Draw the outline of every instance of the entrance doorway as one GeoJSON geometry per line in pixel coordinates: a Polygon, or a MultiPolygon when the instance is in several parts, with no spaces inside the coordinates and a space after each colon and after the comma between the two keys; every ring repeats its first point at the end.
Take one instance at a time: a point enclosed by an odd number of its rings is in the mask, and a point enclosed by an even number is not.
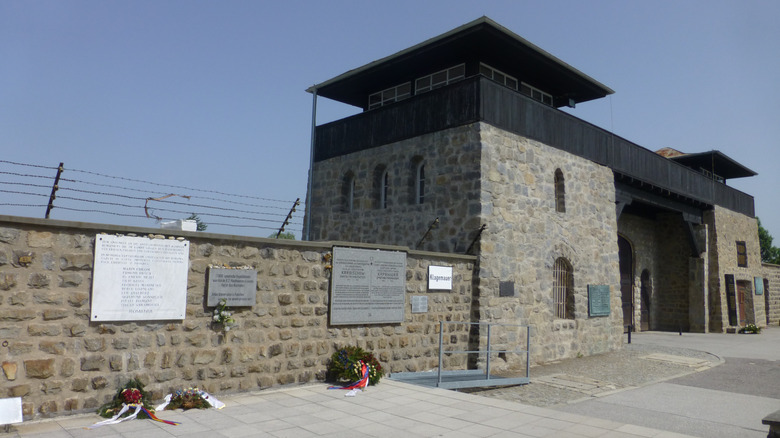
{"type": "Polygon", "coordinates": [[[749,281],[737,280],[737,296],[738,304],[739,326],[746,326],[749,322],[747,316],[748,312],[747,311],[748,306],[752,306],[752,301],[750,300],[752,292],[750,283],[749,281]]]}
{"type": "Polygon", "coordinates": [[[624,323],[624,327],[629,326],[633,326],[633,312],[634,308],[633,301],[633,251],[630,242],[621,236],[618,236],[619,261],[620,279],[622,306],[624,323]]]}
{"type": "Polygon", "coordinates": [[[641,274],[640,283],[640,330],[645,331],[650,330],[650,306],[651,284],[650,275],[649,271],[645,269],[641,274]]]}

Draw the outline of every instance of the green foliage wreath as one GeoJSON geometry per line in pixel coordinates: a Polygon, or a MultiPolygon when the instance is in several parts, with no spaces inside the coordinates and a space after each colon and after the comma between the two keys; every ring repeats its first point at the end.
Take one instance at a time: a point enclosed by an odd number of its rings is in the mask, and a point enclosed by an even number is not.
{"type": "Polygon", "coordinates": [[[356,346],[346,346],[333,353],[329,362],[327,376],[330,381],[340,381],[355,382],[362,378],[360,361],[366,363],[369,368],[369,385],[376,385],[384,375],[384,371],[380,363],[371,352],[367,352],[361,348],[356,346]]]}

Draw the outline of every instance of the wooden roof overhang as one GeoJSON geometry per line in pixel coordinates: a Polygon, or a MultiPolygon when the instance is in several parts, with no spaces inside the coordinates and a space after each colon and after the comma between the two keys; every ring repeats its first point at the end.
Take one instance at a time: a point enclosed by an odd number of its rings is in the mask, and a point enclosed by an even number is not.
{"type": "Polygon", "coordinates": [[[718,176],[729,179],[754,176],[758,174],[719,151],[713,150],[707,152],[686,154],[670,157],[669,159],[696,170],[704,169],[718,176]]]}
{"type": "Polygon", "coordinates": [[[460,27],[394,54],[349,71],[331,79],[311,87],[306,91],[334,100],[363,108],[367,107],[368,95],[465,62],[472,65],[482,62],[552,95],[556,107],[588,101],[614,93],[614,91],[486,17],[482,17],[460,27]]]}

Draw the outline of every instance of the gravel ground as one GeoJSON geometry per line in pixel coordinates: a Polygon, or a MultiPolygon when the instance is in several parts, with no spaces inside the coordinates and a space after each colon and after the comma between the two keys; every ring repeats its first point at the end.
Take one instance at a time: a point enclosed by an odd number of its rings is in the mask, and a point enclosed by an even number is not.
{"type": "Polygon", "coordinates": [[[606,393],[626,388],[643,386],[653,382],[661,381],[696,372],[696,368],[668,362],[646,359],[649,354],[663,354],[706,361],[709,367],[719,365],[722,361],[718,357],[705,352],[679,348],[671,348],[652,345],[626,344],[622,350],[604,354],[580,358],[569,359],[533,367],[530,371],[530,383],[525,385],[480,389],[461,390],[483,396],[509,400],[540,407],[548,407],[576,402],[593,397],[594,392],[606,393]],[[591,379],[600,382],[599,387],[591,392],[557,387],[543,381],[555,375],[570,376],[587,382],[591,379]]]}

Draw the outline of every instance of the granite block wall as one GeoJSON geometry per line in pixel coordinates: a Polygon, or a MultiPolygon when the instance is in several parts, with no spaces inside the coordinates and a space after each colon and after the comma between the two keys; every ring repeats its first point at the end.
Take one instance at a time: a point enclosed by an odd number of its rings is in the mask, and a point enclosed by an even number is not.
{"type": "MultiPolygon", "coordinates": [[[[407,300],[404,323],[345,326],[330,326],[328,320],[330,273],[327,255],[331,253],[334,242],[317,243],[228,236],[193,232],[147,229],[0,216],[0,397],[22,397],[25,419],[94,410],[112,398],[117,388],[131,378],[139,378],[156,400],[177,389],[196,386],[215,394],[260,389],[323,380],[329,356],[342,345],[358,345],[373,352],[388,372],[431,370],[438,366],[439,321],[465,322],[445,326],[444,344],[449,349],[468,350],[471,308],[474,257],[439,253],[408,251],[406,276],[407,300]],[[185,320],[161,321],[89,322],[95,236],[102,233],[185,239],[191,242],[185,320]],[[238,326],[226,332],[212,324],[213,309],[206,306],[206,275],[209,265],[254,268],[257,272],[256,305],[232,309],[238,326]],[[427,292],[427,267],[431,264],[454,267],[453,290],[427,292]],[[428,312],[411,314],[410,295],[428,295],[428,312]]],[[[447,369],[465,367],[467,357],[452,354],[445,359],[447,369]]],[[[370,246],[390,250],[407,250],[399,247],[370,246]]]]}

